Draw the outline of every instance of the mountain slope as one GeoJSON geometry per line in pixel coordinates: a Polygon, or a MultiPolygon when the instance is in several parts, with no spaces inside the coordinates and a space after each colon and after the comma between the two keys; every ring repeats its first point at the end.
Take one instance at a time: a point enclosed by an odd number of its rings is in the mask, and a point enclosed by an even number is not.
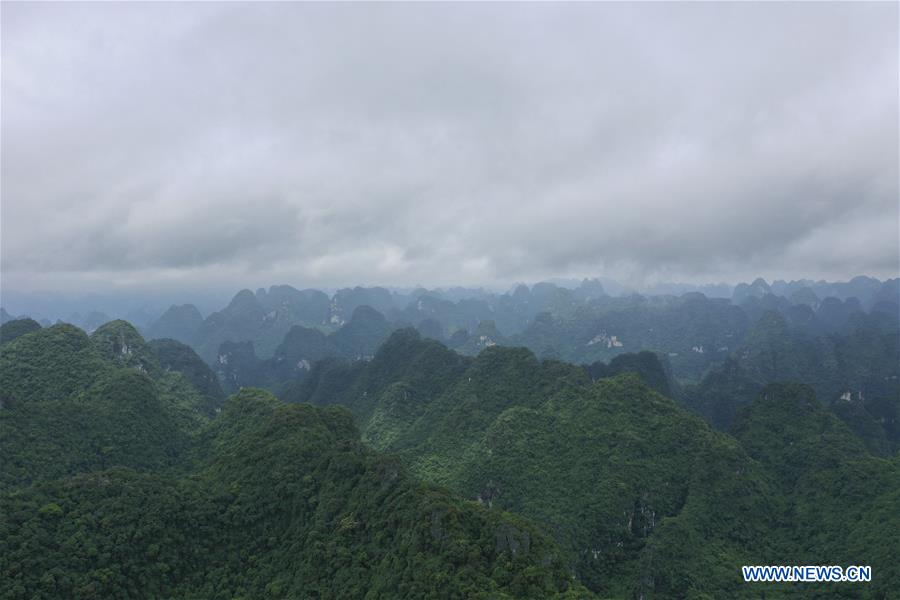
{"type": "Polygon", "coordinates": [[[718,428],[727,430],[739,409],[749,404],[766,384],[792,381],[812,386],[818,398],[849,424],[874,454],[891,455],[900,447],[900,334],[883,331],[864,322],[848,333],[817,336],[790,327],[784,317],[774,312],[766,312],[748,333],[746,343],[736,350],[723,364],[711,369],[696,386],[686,386],[682,395],[685,405],[702,415],[718,428]]]}
{"type": "Polygon", "coordinates": [[[195,343],[197,334],[203,323],[203,318],[197,307],[191,304],[184,305],[173,305],[158,318],[149,325],[146,331],[146,336],[148,340],[161,339],[174,339],[186,344],[195,343]]]}
{"type": "MultiPolygon", "coordinates": [[[[750,455],[772,473],[786,500],[791,526],[783,532],[793,548],[793,564],[855,564],[873,566],[873,581],[862,590],[853,590],[862,598],[889,598],[897,589],[900,573],[896,557],[900,555],[900,510],[900,460],[874,458],[845,425],[819,403],[810,387],[798,384],[776,384],[767,386],[753,403],[741,412],[734,425],[734,434],[750,455]]],[[[836,593],[833,589],[822,586],[822,592],[836,593]]]]}
{"type": "Polygon", "coordinates": [[[287,386],[293,386],[303,380],[316,362],[326,358],[342,358],[352,360],[367,360],[396,328],[384,316],[367,305],[356,307],[349,321],[327,335],[319,330],[296,325],[290,328],[269,359],[259,359],[253,342],[224,342],[219,348],[217,361],[215,366],[220,380],[227,391],[233,392],[243,387],[261,387],[279,393],[287,386]]]}
{"type": "Polygon", "coordinates": [[[176,360],[167,344],[159,345],[166,369],[161,366],[160,357],[126,321],[113,321],[98,328],[90,338],[82,331],[70,325],[57,325],[31,333],[4,345],[0,358],[0,457],[0,488],[4,489],[71,474],[121,466],[145,470],[167,469],[181,464],[190,439],[224,401],[213,376],[192,351],[180,345],[189,355],[176,360]]]}
{"type": "MultiPolygon", "coordinates": [[[[353,410],[365,439],[377,447],[400,455],[415,474],[493,508],[512,511],[542,524],[554,533],[577,577],[591,589],[607,596],[681,597],[697,593],[739,594],[739,565],[765,557],[770,545],[765,534],[777,526],[770,507],[779,503],[768,478],[732,439],[712,431],[699,419],[646,386],[632,373],[592,383],[585,369],[552,361],[539,362],[527,349],[489,347],[473,359],[460,357],[433,340],[422,340],[413,329],[396,332],[350,384],[336,389],[325,376],[318,379],[319,385],[330,385],[340,396],[317,395],[312,384],[305,390],[307,398],[344,404],[353,410]]],[[[336,372],[334,377],[345,381],[349,374],[336,372]]]]}
{"type": "Polygon", "coordinates": [[[551,598],[569,590],[572,598],[590,597],[574,588],[554,545],[544,534],[520,519],[452,498],[447,492],[414,482],[396,461],[379,456],[361,445],[349,414],[339,409],[318,409],[305,405],[283,405],[263,391],[245,390],[232,399],[203,436],[203,460],[195,476],[181,479],[118,470],[42,484],[0,497],[0,596],[12,598],[79,595],[100,597],[137,596],[225,598],[241,597],[392,598],[551,598]]]}
{"type": "Polygon", "coordinates": [[[27,318],[25,319],[9,320],[0,325],[0,345],[8,343],[24,335],[41,329],[41,325],[32,319],[27,318]]]}

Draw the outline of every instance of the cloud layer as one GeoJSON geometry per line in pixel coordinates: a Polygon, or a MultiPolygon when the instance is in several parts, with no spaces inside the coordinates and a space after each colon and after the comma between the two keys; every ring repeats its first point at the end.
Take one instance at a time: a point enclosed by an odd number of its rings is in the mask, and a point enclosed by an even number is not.
{"type": "Polygon", "coordinates": [[[4,4],[2,24],[2,264],[4,284],[25,289],[70,287],[256,285],[284,282],[300,285],[494,283],[568,275],[608,275],[635,282],[656,279],[739,280],[755,276],[844,278],[861,273],[890,278],[900,271],[898,216],[898,5],[891,3],[447,4],[4,4]]]}

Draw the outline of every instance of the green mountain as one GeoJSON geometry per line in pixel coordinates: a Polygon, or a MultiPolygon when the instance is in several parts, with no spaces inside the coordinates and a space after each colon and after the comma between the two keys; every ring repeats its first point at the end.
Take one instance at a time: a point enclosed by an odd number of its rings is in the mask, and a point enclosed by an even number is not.
{"type": "Polygon", "coordinates": [[[0,378],[4,408],[13,408],[35,402],[60,400],[84,391],[99,377],[114,368],[100,353],[83,331],[71,325],[60,324],[23,336],[4,346],[0,356],[0,378]]]}
{"type": "Polygon", "coordinates": [[[185,458],[190,439],[222,405],[225,399],[212,372],[190,348],[173,341],[149,345],[129,323],[115,320],[98,328],[90,337],[72,325],[58,325],[32,332],[4,345],[0,357],[0,424],[3,432],[0,443],[3,467],[0,471],[0,488],[6,489],[38,481],[120,465],[143,470],[157,470],[178,467],[185,458]]]}
{"type": "Polygon", "coordinates": [[[360,305],[355,308],[348,322],[329,336],[329,340],[334,346],[339,356],[354,359],[370,358],[395,328],[384,316],[373,307],[366,305],[360,305]]]}
{"type": "MultiPolygon", "coordinates": [[[[554,361],[540,361],[526,349],[491,346],[472,359],[457,355],[436,341],[421,338],[413,329],[394,333],[371,361],[360,368],[339,360],[317,365],[301,386],[291,390],[290,400],[343,404],[352,411],[366,441],[375,448],[399,455],[415,475],[492,508],[521,515],[551,531],[578,580],[603,597],[683,598],[688,597],[756,598],[763,590],[746,586],[739,573],[744,564],[815,564],[806,560],[823,560],[840,537],[826,543],[794,530],[790,524],[796,504],[777,465],[763,459],[751,433],[738,439],[717,431],[640,380],[635,372],[640,365],[658,386],[668,382],[656,355],[638,355],[621,363],[581,368],[554,361]]],[[[876,564],[888,582],[900,582],[884,559],[893,547],[884,533],[871,538],[880,548],[853,554],[849,545],[837,554],[850,564],[876,564]]],[[[822,414],[841,430],[843,443],[833,448],[834,460],[855,460],[897,467],[869,455],[847,427],[820,407],[822,414]]],[[[835,527],[840,513],[810,513],[809,526],[835,527]]],[[[817,444],[821,433],[814,428],[801,430],[791,441],[817,444]]],[[[788,597],[797,590],[789,586],[771,586],[772,597],[788,597]]],[[[878,496],[871,504],[885,511],[891,498],[878,496]]],[[[847,589],[852,597],[874,597],[857,586],[847,589]]],[[[888,475],[880,489],[898,491],[888,475]]],[[[785,444],[775,438],[761,446],[785,444]]],[[[784,416],[781,406],[772,418],[784,416]]]]}
{"type": "MultiPolygon", "coordinates": [[[[674,597],[705,589],[736,592],[740,587],[736,577],[740,562],[762,557],[771,491],[764,476],[734,441],[712,431],[672,401],[657,394],[630,374],[592,384],[585,370],[553,361],[541,363],[526,349],[490,347],[473,359],[462,358],[432,340],[422,340],[412,329],[396,332],[339,398],[356,414],[366,440],[377,448],[400,454],[417,475],[487,505],[527,516],[554,532],[581,582],[602,595],[620,597],[641,594],[674,597]],[[686,534],[698,541],[688,554],[680,546],[686,534]],[[722,554],[729,555],[728,567],[723,566],[722,554]],[[714,516],[703,512],[717,506],[714,516]]],[[[317,387],[347,380],[349,373],[336,370],[331,377],[319,373],[317,387]]],[[[325,399],[314,386],[306,386],[309,400],[325,399]]]]}
{"type": "Polygon", "coordinates": [[[488,509],[411,478],[397,459],[383,456],[363,445],[349,413],[342,409],[283,404],[265,391],[246,389],[230,399],[216,417],[208,420],[209,373],[198,368],[199,356],[175,341],[146,344],[127,323],[113,322],[102,327],[90,338],[72,326],[60,325],[26,335],[5,346],[0,357],[0,377],[4,392],[0,449],[0,598],[129,597],[230,598],[240,597],[343,598],[590,598],[572,579],[560,550],[546,533],[517,516],[488,509]]]}
{"type": "Polygon", "coordinates": [[[32,319],[26,318],[27,319],[9,320],[4,322],[0,327],[0,346],[12,341],[21,336],[41,329],[41,325],[32,319]]]}
{"type": "Polygon", "coordinates": [[[616,356],[608,364],[598,361],[586,367],[587,372],[593,380],[613,377],[625,373],[634,373],[648,386],[662,395],[676,399],[679,395],[678,387],[667,365],[657,354],[647,351],[642,351],[637,353],[629,353],[616,356]]]}
{"type": "Polygon", "coordinates": [[[275,317],[309,325],[324,325],[329,323],[331,314],[331,303],[329,297],[321,291],[309,289],[299,290],[287,285],[271,286],[268,291],[261,288],[256,292],[256,296],[265,310],[276,313],[275,317]]]}
{"type": "Polygon", "coordinates": [[[197,341],[197,335],[203,324],[203,318],[197,307],[191,304],[179,305],[173,305],[149,325],[146,331],[146,337],[151,340],[160,339],[173,339],[190,345],[197,341]]]}
{"type": "Polygon", "coordinates": [[[341,324],[350,320],[358,307],[367,306],[382,314],[386,314],[397,306],[397,299],[390,291],[382,287],[374,287],[368,288],[357,287],[353,288],[345,288],[338,290],[331,299],[331,320],[336,324],[341,324]]]}
{"type": "Polygon", "coordinates": [[[91,340],[80,330],[70,325],[58,325],[24,336],[5,346],[0,354],[0,380],[3,392],[3,407],[0,411],[0,454],[4,457],[0,474],[0,490],[41,480],[120,465],[141,469],[163,468],[174,465],[184,447],[183,434],[179,431],[175,412],[166,409],[176,394],[162,394],[157,384],[137,366],[125,368],[119,364],[120,356],[127,360],[135,357],[117,349],[115,355],[104,357],[107,342],[119,343],[123,327],[113,324],[91,340]]]}
{"type": "Polygon", "coordinates": [[[608,361],[620,354],[648,350],[667,356],[676,377],[686,380],[699,380],[707,368],[723,360],[741,341],[748,328],[748,317],[742,309],[723,299],[710,299],[698,293],[689,293],[679,297],[669,296],[646,297],[637,295],[619,298],[601,297],[566,312],[538,314],[522,332],[511,337],[508,343],[527,347],[543,358],[554,358],[576,363],[591,363],[597,361],[608,361]]]}
{"type": "Polygon", "coordinates": [[[295,325],[311,327],[331,327],[331,301],[327,295],[317,290],[298,290],[290,286],[282,285],[259,290],[255,293],[246,289],[238,292],[227,306],[203,319],[196,307],[192,305],[172,306],[158,319],[147,327],[147,337],[151,339],[171,338],[190,345],[211,365],[217,360],[217,351],[224,342],[252,342],[256,350],[262,358],[269,358],[288,331],[295,325]]]}
{"type": "MultiPolygon", "coordinates": [[[[850,332],[821,335],[798,327],[780,312],[764,313],[724,364],[684,391],[673,378],[667,354],[616,352],[609,361],[580,366],[538,357],[528,348],[484,344],[476,356],[461,354],[411,328],[399,329],[374,309],[357,306],[352,319],[331,335],[312,328],[292,328],[269,360],[256,358],[253,341],[235,343],[225,362],[232,367],[238,351],[283,398],[246,386],[226,401],[215,374],[190,347],[169,338],[148,343],[127,321],[106,322],[90,336],[69,324],[29,330],[0,349],[0,598],[119,597],[210,598],[777,598],[802,597],[883,599],[899,588],[900,460],[893,451],[897,419],[891,364],[897,343],[873,321],[859,321],[850,332]],[[874,578],[871,584],[745,584],[739,567],[756,564],[871,564],[874,578]],[[682,400],[730,433],[716,430],[675,400],[682,400]],[[816,381],[766,385],[773,378],[816,381]]],[[[553,304],[562,297],[549,288],[518,296],[553,304]]],[[[253,311],[260,298],[245,293],[235,309],[253,311]]],[[[552,332],[559,322],[551,315],[534,320],[552,332]]],[[[499,334],[497,327],[483,322],[482,335],[499,334]]]]}
{"type": "Polygon", "coordinates": [[[168,373],[180,374],[202,397],[202,403],[197,407],[204,416],[212,417],[221,407],[225,400],[225,395],[218,379],[210,367],[187,345],[172,339],[156,339],[149,342],[149,347],[155,356],[161,368],[168,373]]]}
{"type": "MultiPolygon", "coordinates": [[[[237,293],[228,306],[203,319],[193,305],[174,306],[147,328],[147,338],[173,338],[191,345],[218,373],[221,355],[234,352],[238,361],[253,354],[262,362],[273,358],[292,328],[299,327],[328,334],[354,321],[355,311],[365,306],[384,316],[391,330],[412,324],[424,335],[444,342],[459,352],[474,355],[492,344],[528,347],[539,357],[578,363],[608,362],[620,354],[652,351],[664,359],[674,381],[682,385],[696,385],[710,369],[716,368],[746,344],[749,330],[769,313],[778,313],[791,331],[814,339],[834,335],[847,336],[862,328],[896,336],[900,323],[900,281],[858,277],[848,282],[776,281],[770,285],[762,279],[735,287],[732,298],[704,296],[695,286],[657,286],[657,290],[678,292],[682,295],[640,295],[608,296],[599,282],[586,280],[572,289],[545,282],[530,286],[520,285],[504,295],[465,289],[438,290],[415,289],[408,293],[378,288],[344,288],[330,297],[319,290],[299,290],[287,285],[237,293]]],[[[279,391],[285,366],[245,364],[222,379],[229,392],[249,384],[279,391]]],[[[327,356],[370,357],[377,346],[363,341],[361,345],[351,339],[352,326],[332,341],[344,343],[329,348],[327,356]]],[[[701,288],[718,294],[713,287],[701,288]]]]}
{"type": "Polygon", "coordinates": [[[91,341],[102,356],[120,367],[128,367],[152,375],[158,375],[161,368],[158,361],[151,348],[137,330],[129,323],[123,320],[115,320],[102,325],[91,334],[91,341]]]}
{"type": "Polygon", "coordinates": [[[252,342],[225,342],[219,347],[216,371],[226,390],[233,392],[243,387],[260,387],[279,393],[287,386],[293,385],[302,380],[317,361],[327,358],[343,358],[351,360],[364,360],[370,358],[396,327],[380,313],[367,305],[355,307],[350,320],[331,333],[325,334],[321,330],[295,325],[288,331],[270,359],[259,358],[252,342]]]}
{"type": "Polygon", "coordinates": [[[891,598],[900,585],[900,567],[896,559],[900,554],[900,509],[900,458],[885,459],[873,457],[847,427],[818,401],[812,388],[799,384],[768,385],[753,403],[741,412],[734,424],[733,433],[750,455],[772,474],[785,500],[785,514],[790,525],[782,533],[791,552],[791,564],[854,564],[871,565],[874,580],[862,590],[843,590],[824,585],[809,592],[810,597],[842,597],[891,598]]]}
{"type": "Polygon", "coordinates": [[[682,395],[685,405],[702,415],[717,427],[727,431],[740,408],[749,404],[767,383],[791,381],[811,385],[820,400],[828,406],[850,426],[875,454],[892,455],[900,446],[900,336],[895,332],[887,333],[869,323],[859,323],[855,329],[845,334],[814,335],[791,328],[782,315],[769,311],[748,332],[745,343],[720,366],[712,368],[698,385],[685,387],[682,395]]]}

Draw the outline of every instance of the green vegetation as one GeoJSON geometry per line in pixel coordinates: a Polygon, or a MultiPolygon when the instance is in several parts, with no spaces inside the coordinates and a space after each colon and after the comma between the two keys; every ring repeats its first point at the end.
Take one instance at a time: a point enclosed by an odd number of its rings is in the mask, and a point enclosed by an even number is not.
{"type": "Polygon", "coordinates": [[[158,359],[131,325],[120,321],[103,325],[90,339],[81,330],[69,325],[58,325],[23,336],[5,346],[0,354],[0,378],[3,403],[0,412],[0,455],[4,456],[0,476],[0,488],[5,489],[72,474],[100,470],[117,465],[146,470],[171,468],[179,464],[187,447],[187,438],[206,420],[198,410],[203,403],[200,393],[179,373],[162,372],[158,359]]]}
{"type": "Polygon", "coordinates": [[[610,378],[623,373],[634,373],[646,384],[652,389],[671,398],[677,398],[679,394],[677,386],[668,368],[657,354],[647,351],[635,353],[621,354],[612,359],[608,364],[598,361],[586,367],[589,375],[594,379],[610,378]]]}
{"type": "MultiPolygon", "coordinates": [[[[805,597],[887,598],[899,586],[900,460],[893,454],[896,426],[889,365],[897,342],[869,322],[847,333],[811,334],[793,327],[778,313],[765,313],[728,361],[682,393],[691,406],[733,433],[715,430],[675,401],[683,395],[663,356],[650,352],[616,354],[610,361],[581,366],[538,357],[526,348],[485,344],[478,356],[464,356],[410,328],[394,331],[368,361],[359,358],[394,326],[372,309],[362,305],[336,334],[295,327],[266,365],[283,398],[246,386],[226,401],[211,369],[187,346],[170,338],[147,343],[129,323],[114,320],[89,336],[69,324],[33,329],[3,345],[0,357],[0,597],[373,598],[710,598],[805,597]],[[744,584],[739,570],[743,564],[860,564],[873,566],[872,584],[786,585],[744,584]],[[858,384],[830,410],[816,399],[818,389],[796,383],[764,385],[770,378],[814,378],[825,392],[858,384]],[[303,377],[280,378],[305,360],[303,377]]],[[[488,323],[471,342],[498,330],[488,323]]],[[[233,347],[254,354],[251,341],[233,347]]]]}
{"type": "Polygon", "coordinates": [[[172,339],[157,339],[149,342],[149,347],[156,357],[162,369],[169,373],[177,373],[184,377],[194,389],[202,398],[197,408],[204,416],[213,416],[221,407],[225,399],[225,395],[215,374],[189,346],[172,339]]]}
{"type": "Polygon", "coordinates": [[[68,398],[87,389],[97,377],[115,368],[100,353],[83,331],[71,325],[56,325],[20,338],[4,346],[0,356],[0,381],[2,385],[2,399],[4,408],[14,408],[25,403],[58,400],[68,398]]]}
{"type": "MultiPolygon", "coordinates": [[[[737,417],[734,427],[734,434],[750,455],[772,474],[784,497],[789,526],[781,533],[788,541],[794,564],[861,564],[873,566],[873,581],[863,590],[854,590],[860,597],[889,598],[900,586],[900,568],[896,559],[900,554],[900,509],[900,460],[896,457],[890,460],[873,457],[845,425],[818,402],[812,388],[799,384],[768,385],[756,400],[737,417]]],[[[819,593],[824,597],[837,597],[843,590],[822,587],[819,593]]]]}
{"type": "Polygon", "coordinates": [[[716,427],[727,430],[739,409],[749,404],[767,383],[794,382],[805,383],[814,389],[817,397],[832,408],[834,413],[847,423],[873,453],[883,456],[894,454],[900,447],[900,338],[897,333],[886,333],[863,322],[849,333],[817,336],[790,327],[785,318],[777,312],[769,311],[748,331],[746,343],[720,366],[711,369],[697,386],[686,386],[683,395],[685,405],[707,418],[716,427]]]}
{"type": "MultiPolygon", "coordinates": [[[[896,545],[888,531],[875,534],[868,518],[884,520],[898,489],[897,463],[872,458],[844,424],[820,407],[813,421],[784,409],[759,408],[770,418],[803,423],[788,437],[770,435],[779,429],[766,425],[735,438],[711,430],[704,422],[646,385],[633,372],[643,369],[658,386],[667,382],[664,369],[653,354],[625,357],[617,364],[580,368],[553,361],[539,361],[526,349],[488,347],[474,359],[455,356],[435,341],[421,339],[412,329],[396,332],[366,367],[352,372],[332,362],[296,389],[293,399],[343,404],[352,410],[367,441],[377,448],[398,454],[416,475],[487,506],[521,515],[551,531],[580,582],[605,598],[758,597],[760,590],[742,583],[741,564],[870,564],[884,576],[880,587],[843,586],[816,591],[874,598],[899,581],[888,559],[896,545]],[[870,494],[869,507],[851,519],[854,528],[866,527],[872,546],[840,544],[841,502],[825,503],[822,498],[798,497],[784,485],[796,475],[784,476],[775,457],[782,456],[788,465],[796,462],[783,447],[820,444],[826,421],[840,435],[818,455],[824,462],[845,460],[861,469],[856,480],[875,475],[878,489],[895,495],[870,494]],[[805,511],[806,528],[792,527],[797,511],[805,511]],[[592,383],[592,375],[614,375],[592,383]],[[760,454],[760,448],[771,448],[771,458],[760,454]],[[828,541],[813,531],[821,527],[828,541]]],[[[796,461],[798,470],[828,486],[816,488],[819,495],[829,496],[839,481],[820,472],[821,463],[796,461]]],[[[786,597],[798,592],[791,586],[766,587],[773,597],[786,597]]],[[[795,396],[807,388],[787,388],[795,396]]]]}
{"type": "Polygon", "coordinates": [[[296,325],[311,327],[329,327],[331,306],[328,296],[317,290],[298,290],[287,285],[271,287],[268,291],[261,289],[254,294],[251,290],[241,290],[227,306],[203,319],[196,307],[192,305],[173,306],[148,327],[148,337],[155,339],[171,338],[190,345],[199,353],[208,364],[215,364],[220,346],[226,342],[251,342],[262,359],[270,358],[289,330],[296,325]]]}
{"type": "MultiPolygon", "coordinates": [[[[461,354],[474,355],[492,346],[525,346],[540,358],[587,364],[592,378],[601,378],[624,372],[637,372],[651,387],[693,409],[722,431],[728,429],[737,411],[748,404],[767,382],[796,381],[812,385],[821,399],[864,440],[871,452],[888,457],[900,447],[900,357],[895,280],[883,283],[864,278],[830,286],[809,282],[776,282],[771,286],[761,279],[735,290],[734,302],[693,292],[679,296],[645,296],[608,297],[596,282],[586,282],[572,291],[549,284],[517,287],[513,292],[499,296],[484,294],[452,301],[441,297],[441,291],[415,290],[406,298],[379,288],[343,290],[336,294],[328,312],[319,296],[316,317],[341,326],[327,334],[321,322],[314,327],[293,324],[269,358],[260,358],[254,335],[232,332],[232,339],[220,344],[214,368],[228,393],[244,387],[263,387],[284,398],[294,398],[317,361],[332,358],[364,361],[402,322],[415,323],[420,334],[443,342],[461,354]],[[389,315],[384,315],[362,302],[370,301],[389,315]],[[864,292],[865,302],[845,294],[864,292]],[[831,291],[842,298],[817,295],[831,291]],[[347,311],[353,309],[353,316],[346,322],[347,311]]],[[[288,306],[302,306],[300,291],[287,287],[273,293],[243,291],[216,319],[232,314],[235,327],[249,319],[260,319],[264,308],[273,308],[272,316],[288,306]],[[282,297],[279,306],[270,302],[282,297]]],[[[264,328],[268,337],[275,334],[273,328],[264,328]]]]}
{"type": "Polygon", "coordinates": [[[27,319],[10,320],[3,323],[0,327],[0,346],[8,343],[24,335],[41,329],[41,325],[32,319],[26,318],[27,319]]]}
{"type": "Polygon", "coordinates": [[[103,357],[108,359],[120,366],[133,368],[141,372],[156,375],[160,372],[160,366],[158,360],[150,347],[136,329],[126,321],[116,320],[104,324],[95,330],[91,335],[91,341],[103,357]]]}
{"type": "Polygon", "coordinates": [[[297,325],[292,326],[275,350],[272,357],[264,360],[259,358],[252,342],[224,342],[219,348],[215,368],[227,391],[233,392],[243,387],[261,387],[280,394],[288,387],[296,385],[303,380],[316,362],[328,358],[342,358],[355,361],[371,358],[377,349],[396,328],[384,316],[368,306],[363,305],[355,308],[349,321],[330,334],[326,334],[319,330],[297,325]]]}
{"type": "Polygon", "coordinates": [[[0,361],[0,379],[6,401],[0,415],[0,598],[202,597],[431,598],[588,598],[592,595],[573,581],[563,554],[548,535],[520,517],[480,506],[410,477],[397,459],[380,455],[363,445],[350,413],[343,409],[284,404],[263,390],[245,389],[230,399],[214,419],[207,418],[217,391],[195,353],[169,340],[146,344],[129,325],[116,321],[102,327],[90,338],[72,326],[57,326],[25,335],[5,346],[0,361]]]}
{"type": "Polygon", "coordinates": [[[203,318],[196,306],[188,304],[178,306],[172,306],[148,327],[146,334],[147,339],[153,340],[162,339],[173,339],[188,344],[195,343],[198,332],[203,324],[203,318]]]}
{"type": "Polygon", "coordinates": [[[599,360],[608,361],[620,354],[648,350],[667,356],[676,375],[682,380],[697,381],[710,366],[724,359],[746,333],[749,321],[743,310],[722,299],[710,299],[696,292],[679,297],[667,296],[648,297],[636,296],[617,298],[603,297],[565,311],[549,312],[536,316],[523,331],[509,339],[509,344],[526,346],[543,358],[555,358],[575,363],[591,363],[599,360]]]}

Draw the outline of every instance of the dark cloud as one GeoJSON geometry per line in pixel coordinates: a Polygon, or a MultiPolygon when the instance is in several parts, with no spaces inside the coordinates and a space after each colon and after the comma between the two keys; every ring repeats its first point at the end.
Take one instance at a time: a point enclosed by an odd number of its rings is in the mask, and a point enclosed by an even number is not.
{"type": "Polygon", "coordinates": [[[259,285],[280,282],[307,285],[488,283],[568,275],[607,275],[633,281],[669,278],[733,281],[755,277],[897,276],[900,269],[898,197],[898,5],[890,3],[310,4],[260,3],[2,4],[2,265],[4,284],[25,289],[64,287],[259,285]]]}

